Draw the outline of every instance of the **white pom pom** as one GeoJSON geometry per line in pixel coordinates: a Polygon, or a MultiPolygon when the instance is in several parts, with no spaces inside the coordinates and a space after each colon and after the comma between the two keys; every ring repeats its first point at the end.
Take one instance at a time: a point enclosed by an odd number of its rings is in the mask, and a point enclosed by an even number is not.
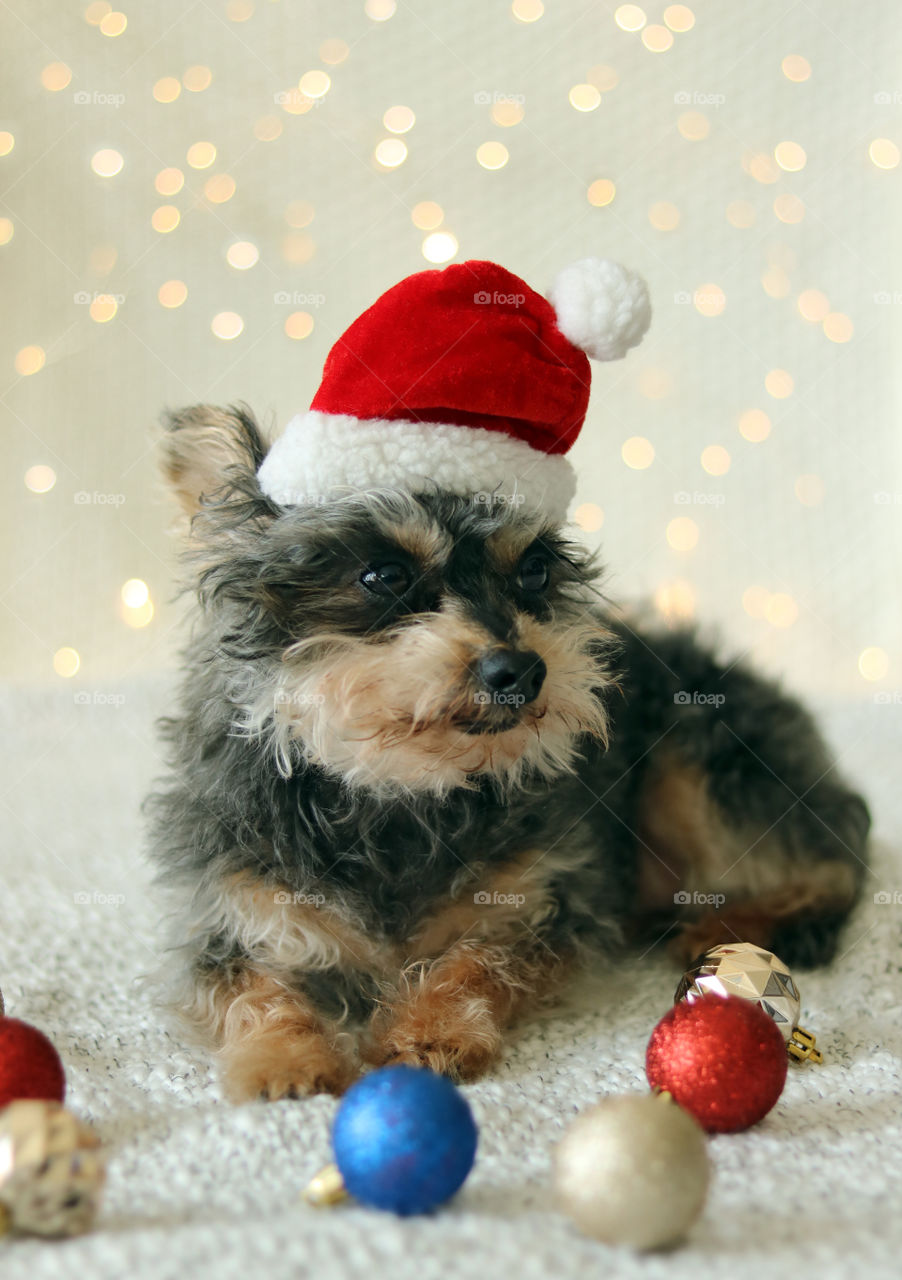
{"type": "Polygon", "coordinates": [[[650,324],[651,310],[647,286],[641,277],[618,264],[608,260],[589,258],[573,263],[558,274],[547,296],[556,313],[558,326],[564,336],[594,359],[604,361],[619,359],[640,342],[650,324]]]}

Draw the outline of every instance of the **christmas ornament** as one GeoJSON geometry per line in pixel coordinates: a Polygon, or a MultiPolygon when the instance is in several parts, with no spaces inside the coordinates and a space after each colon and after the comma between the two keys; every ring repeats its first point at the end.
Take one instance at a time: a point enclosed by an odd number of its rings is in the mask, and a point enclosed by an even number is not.
{"type": "Polygon", "coordinates": [[[815,1036],[798,1026],[800,1013],[800,994],[790,970],[774,953],[750,943],[740,942],[713,947],[697,958],[683,976],[675,993],[675,1002],[686,1001],[690,1003],[708,994],[740,996],[757,1004],[772,1018],[786,1041],[789,1054],[797,1061],[812,1060],[819,1063],[823,1061],[822,1053],[815,1047],[815,1036]]]}
{"type": "Polygon", "coordinates": [[[2,1017],[0,1021],[0,1107],[19,1099],[28,1098],[62,1101],[65,1093],[65,1078],[61,1061],[53,1044],[38,1029],[17,1019],[2,1017]]]}
{"type": "Polygon", "coordinates": [[[560,272],[547,300],[512,273],[492,262],[471,261],[413,274],[391,288],[351,324],[331,349],[310,410],[291,419],[257,471],[262,492],[282,505],[297,505],[384,486],[416,492],[433,485],[462,496],[484,495],[485,502],[512,500],[551,519],[563,519],[575,489],[575,472],[565,456],[580,432],[588,405],[591,374],[588,356],[605,361],[621,358],[642,339],[651,319],[647,287],[639,277],[610,261],[586,258],[560,272]]]}
{"type": "Polygon", "coordinates": [[[777,1101],[784,1087],[788,1065],[785,1042],[774,1021],[756,1005],[738,996],[707,995],[693,1003],[677,1003],[657,1024],[648,1043],[645,1068],[651,1089],[666,1091],[709,1132],[733,1132],[746,1129],[764,1117],[777,1101]]]}
{"type": "Polygon", "coordinates": [[[427,1212],[452,1196],[464,1182],[473,1164],[478,1134],[467,1102],[451,1081],[426,1069],[399,1065],[379,1069],[357,1081],[343,1098],[334,1122],[333,1143],[336,1163],[348,1192],[363,1203],[403,1215],[427,1212]]]}
{"type": "Polygon", "coordinates": [[[88,1229],[94,1217],[105,1176],[105,1171],[96,1134],[57,1102],[23,1100],[14,1102],[0,1111],[0,1228],[17,1232],[47,1236],[64,1236],[77,1234],[88,1229]]]}
{"type": "Polygon", "coordinates": [[[643,1251],[677,1244],[700,1213],[705,1200],[709,1177],[709,1163],[704,1134],[694,1119],[666,1096],[612,1096],[593,1107],[573,1123],[554,1152],[553,1177],[556,1203],[585,1233],[610,1244],[626,1244],[643,1251]]]}

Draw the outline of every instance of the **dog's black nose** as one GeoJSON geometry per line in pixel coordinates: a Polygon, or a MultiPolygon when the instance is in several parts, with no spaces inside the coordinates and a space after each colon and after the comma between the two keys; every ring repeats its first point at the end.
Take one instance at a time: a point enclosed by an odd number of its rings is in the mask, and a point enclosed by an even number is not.
{"type": "Polygon", "coordinates": [[[546,664],[534,650],[499,649],[487,654],[478,661],[475,672],[483,686],[497,701],[517,705],[522,705],[531,702],[538,696],[547,674],[546,664]]]}

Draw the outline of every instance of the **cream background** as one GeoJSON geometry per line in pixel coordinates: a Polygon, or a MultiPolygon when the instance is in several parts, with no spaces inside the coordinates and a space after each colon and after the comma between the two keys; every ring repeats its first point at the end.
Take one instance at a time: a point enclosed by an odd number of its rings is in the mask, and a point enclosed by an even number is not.
{"type": "Polygon", "coordinates": [[[561,265],[590,253],[619,258],[648,276],[656,315],[647,342],[620,365],[596,366],[593,409],[573,456],[581,475],[578,501],[603,507],[604,527],[584,536],[605,548],[611,594],[626,599],[687,583],[698,615],[803,690],[872,699],[902,688],[898,562],[902,505],[896,360],[902,284],[896,247],[901,169],[881,170],[867,156],[874,137],[902,141],[900,29],[894,3],[696,2],[696,26],[658,54],[615,23],[613,3],[549,3],[538,22],[520,23],[500,0],[418,0],[375,22],[359,0],[315,4],[261,0],[246,21],[222,0],[125,3],[128,29],[112,38],[84,19],[84,4],[14,0],[2,6],[2,127],[15,135],[15,148],[0,161],[0,211],[16,229],[0,253],[4,304],[0,356],[5,526],[0,640],[7,670],[17,681],[55,682],[53,653],[72,645],[82,660],[73,687],[102,691],[122,676],[174,663],[173,562],[150,444],[160,407],[240,398],[280,424],[309,404],[329,344],[378,293],[406,273],[427,267],[409,211],[420,200],[437,200],[463,257],[494,257],[543,290],[561,265]],[[305,114],[289,114],[273,100],[322,63],[317,51],[331,37],[350,46],[323,100],[305,114]],[[386,172],[373,159],[386,108],[398,103],[416,112],[405,164],[386,172]],[[743,170],[743,160],[788,138],[805,147],[807,166],[764,185],[743,170]],[[855,324],[853,340],[839,346],[797,311],[798,294],[817,287],[855,324]],[[742,593],[751,585],[792,596],[799,619],[783,629],[744,611],[742,593]],[[600,64],[614,68],[620,81],[591,113],[573,110],[567,92],[600,64]],[[153,84],[196,63],[211,68],[212,84],[166,105],[153,100],[153,84]],[[133,576],[148,582],[156,616],[141,630],[123,623],[118,591],[133,576]],[[761,407],[774,422],[769,439],[754,445],[737,432],[740,413],[761,407]],[[486,97],[522,96],[525,118],[509,129],[493,123],[486,97]],[[700,539],[691,553],[671,550],[664,531],[680,515],[696,521],[700,539]],[[725,292],[726,308],[715,318],[678,299],[712,282],[725,292]],[[653,465],[633,471],[620,458],[623,441],[637,434],[655,445],[653,465]],[[886,651],[890,667],[876,685],[861,678],[857,659],[869,645],[886,651]],[[228,245],[247,238],[260,249],[258,265],[240,272],[226,263],[228,245]],[[46,349],[46,367],[31,377],[15,373],[15,353],[31,343],[46,349]],[[78,293],[120,296],[115,318],[96,324],[78,293]],[[497,172],[479,167],[476,147],[492,139],[505,143],[511,159],[497,172]],[[57,485],[42,496],[27,491],[22,476],[37,463],[55,468],[57,485]],[[125,160],[117,177],[97,177],[89,162],[99,148],[116,148],[125,160]],[[774,197],[787,192],[805,201],[803,221],[787,225],[773,214],[774,197]],[[784,401],[769,397],[763,379],[773,367],[791,372],[796,392],[784,401]],[[823,480],[823,502],[806,508],[794,494],[797,477],[813,473],[823,480]],[[186,186],[172,198],[155,193],[154,176],[169,165],[183,169],[186,186]],[[235,196],[217,205],[204,198],[204,182],[216,173],[233,176],[235,196]],[[711,131],[699,142],[682,137],[677,122],[688,109],[703,112],[711,131]],[[303,342],[285,336],[284,318],[297,308],[310,312],[315,328],[303,342]],[[230,343],[210,332],[214,314],[239,312],[245,329],[230,343]],[[730,472],[713,478],[698,461],[711,443],[730,451],[730,472]],[[156,291],[171,278],[185,281],[189,298],[178,310],[161,307],[156,291]],[[41,86],[42,68],[59,60],[71,67],[71,83],[55,93],[41,86]],[[679,227],[656,231],[648,208],[661,200],[678,206],[679,227]],[[163,203],[179,208],[182,222],[168,235],[152,230],[151,215],[163,203]],[[211,169],[191,169],[185,151],[200,139],[218,148],[211,169]],[[808,58],[811,78],[794,84],[780,70],[787,53],[808,58]],[[600,177],[617,184],[612,204],[593,208],[585,192],[600,177]],[[306,200],[316,213],[306,229],[288,228],[285,209],[306,200]],[[732,227],[724,211],[735,200],[754,207],[753,227],[732,227]],[[761,277],[774,266],[785,271],[787,297],[768,297],[761,277]],[[277,140],[258,141],[254,122],[274,114],[283,128],[277,140]],[[321,306],[275,303],[278,293],[323,298],[321,306]],[[74,502],[77,493],[121,496],[120,505],[74,502]],[[707,499],[675,504],[677,492],[707,499]],[[649,399],[649,379],[667,394],[649,399]]]}

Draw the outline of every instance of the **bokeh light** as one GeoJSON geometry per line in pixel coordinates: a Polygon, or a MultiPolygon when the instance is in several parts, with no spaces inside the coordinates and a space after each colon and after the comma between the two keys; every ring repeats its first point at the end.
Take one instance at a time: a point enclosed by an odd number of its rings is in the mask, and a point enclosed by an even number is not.
{"type": "Polygon", "coordinates": [[[287,317],[284,324],[284,331],[288,337],[294,340],[302,340],[306,338],[314,331],[314,319],[309,313],[302,311],[296,311],[287,317]]]}
{"type": "Polygon", "coordinates": [[[712,476],[722,476],[729,471],[731,464],[731,458],[727,449],[720,445],[709,445],[701,453],[701,464],[703,469],[712,476]]]}
{"type": "Polygon", "coordinates": [[[459,246],[457,240],[454,235],[446,231],[436,231],[426,237],[422,244],[421,251],[426,260],[435,264],[442,264],[448,262],[457,254],[459,246]]]}
{"type": "Polygon", "coordinates": [[[588,202],[595,207],[604,207],[612,203],[616,194],[616,185],[609,179],[599,179],[591,183],[587,191],[588,202]]]}
{"type": "Polygon", "coordinates": [[[396,105],[386,110],[383,116],[383,125],[390,133],[401,134],[408,132],[415,124],[415,114],[411,108],[401,105],[396,105]]]}
{"type": "Polygon", "coordinates": [[[743,438],[752,443],[759,443],[765,440],[771,433],[772,425],[770,417],[761,409],[750,409],[742,413],[739,418],[738,429],[743,438]]]}
{"type": "Polygon", "coordinates": [[[246,270],[253,267],[259,260],[259,248],[251,241],[235,241],[229,247],[226,254],[226,258],[229,265],[238,270],[246,270]]]}
{"type": "Polygon", "coordinates": [[[158,302],[167,309],[174,309],[180,307],[186,301],[188,294],[186,282],[176,279],[168,281],[161,285],[158,291],[158,302]]]}
{"type": "Polygon", "coordinates": [[[432,201],[424,201],[416,204],[411,212],[411,219],[414,226],[421,230],[431,231],[439,227],[444,219],[444,212],[440,205],[432,201]]]}
{"type": "Polygon", "coordinates": [[[73,678],[80,668],[80,657],[77,650],[67,645],[57,650],[53,656],[53,668],[56,674],[64,678],[73,678]]]}
{"type": "Polygon", "coordinates": [[[242,317],[237,313],[230,311],[224,311],[215,315],[211,322],[211,329],[214,335],[221,340],[228,341],[234,340],[243,332],[244,324],[242,317]]]}
{"type": "Polygon", "coordinates": [[[799,83],[806,81],[811,76],[811,66],[807,59],[800,55],[787,55],[782,59],[781,68],[786,78],[792,82],[799,83]]]}
{"type": "Polygon", "coordinates": [[[602,508],[594,503],[585,503],[578,506],[574,513],[574,522],[585,532],[596,532],[601,529],[604,521],[604,513],[602,508]]]}
{"type": "Polygon", "coordinates": [[[647,438],[640,436],[634,436],[625,440],[621,448],[621,457],[625,464],[632,469],[643,470],[651,465],[655,457],[655,450],[653,444],[647,438]]]}
{"type": "Polygon", "coordinates": [[[883,648],[872,646],[864,649],[859,656],[858,663],[859,672],[864,679],[872,682],[881,680],[889,673],[890,661],[888,653],[883,648]]]}
{"type": "Polygon", "coordinates": [[[496,141],[487,141],[479,146],[476,153],[478,164],[483,168],[489,170],[497,170],[502,168],[508,163],[509,153],[504,144],[496,141]]]}
{"type": "Polygon", "coordinates": [[[53,468],[45,464],[37,464],[27,469],[24,475],[24,482],[27,489],[36,494],[43,494],[48,492],[55,486],[57,477],[53,468]]]}
{"type": "Polygon", "coordinates": [[[20,349],[15,356],[14,365],[16,372],[21,376],[30,376],[36,374],[45,366],[46,354],[43,348],[38,345],[29,345],[20,349]]]}
{"type": "Polygon", "coordinates": [[[694,549],[699,539],[699,529],[697,523],[689,517],[681,516],[670,521],[666,529],[666,541],[672,549],[681,552],[688,552],[694,549]]]}
{"type": "Polygon", "coordinates": [[[375,148],[374,156],[378,164],[385,169],[393,169],[399,167],[407,159],[408,153],[407,145],[399,138],[394,137],[381,140],[375,148]]]}
{"type": "Polygon", "coordinates": [[[114,149],[102,149],[94,153],[91,160],[91,167],[95,174],[102,177],[112,177],[116,175],[123,169],[124,159],[122,155],[114,149]]]}

